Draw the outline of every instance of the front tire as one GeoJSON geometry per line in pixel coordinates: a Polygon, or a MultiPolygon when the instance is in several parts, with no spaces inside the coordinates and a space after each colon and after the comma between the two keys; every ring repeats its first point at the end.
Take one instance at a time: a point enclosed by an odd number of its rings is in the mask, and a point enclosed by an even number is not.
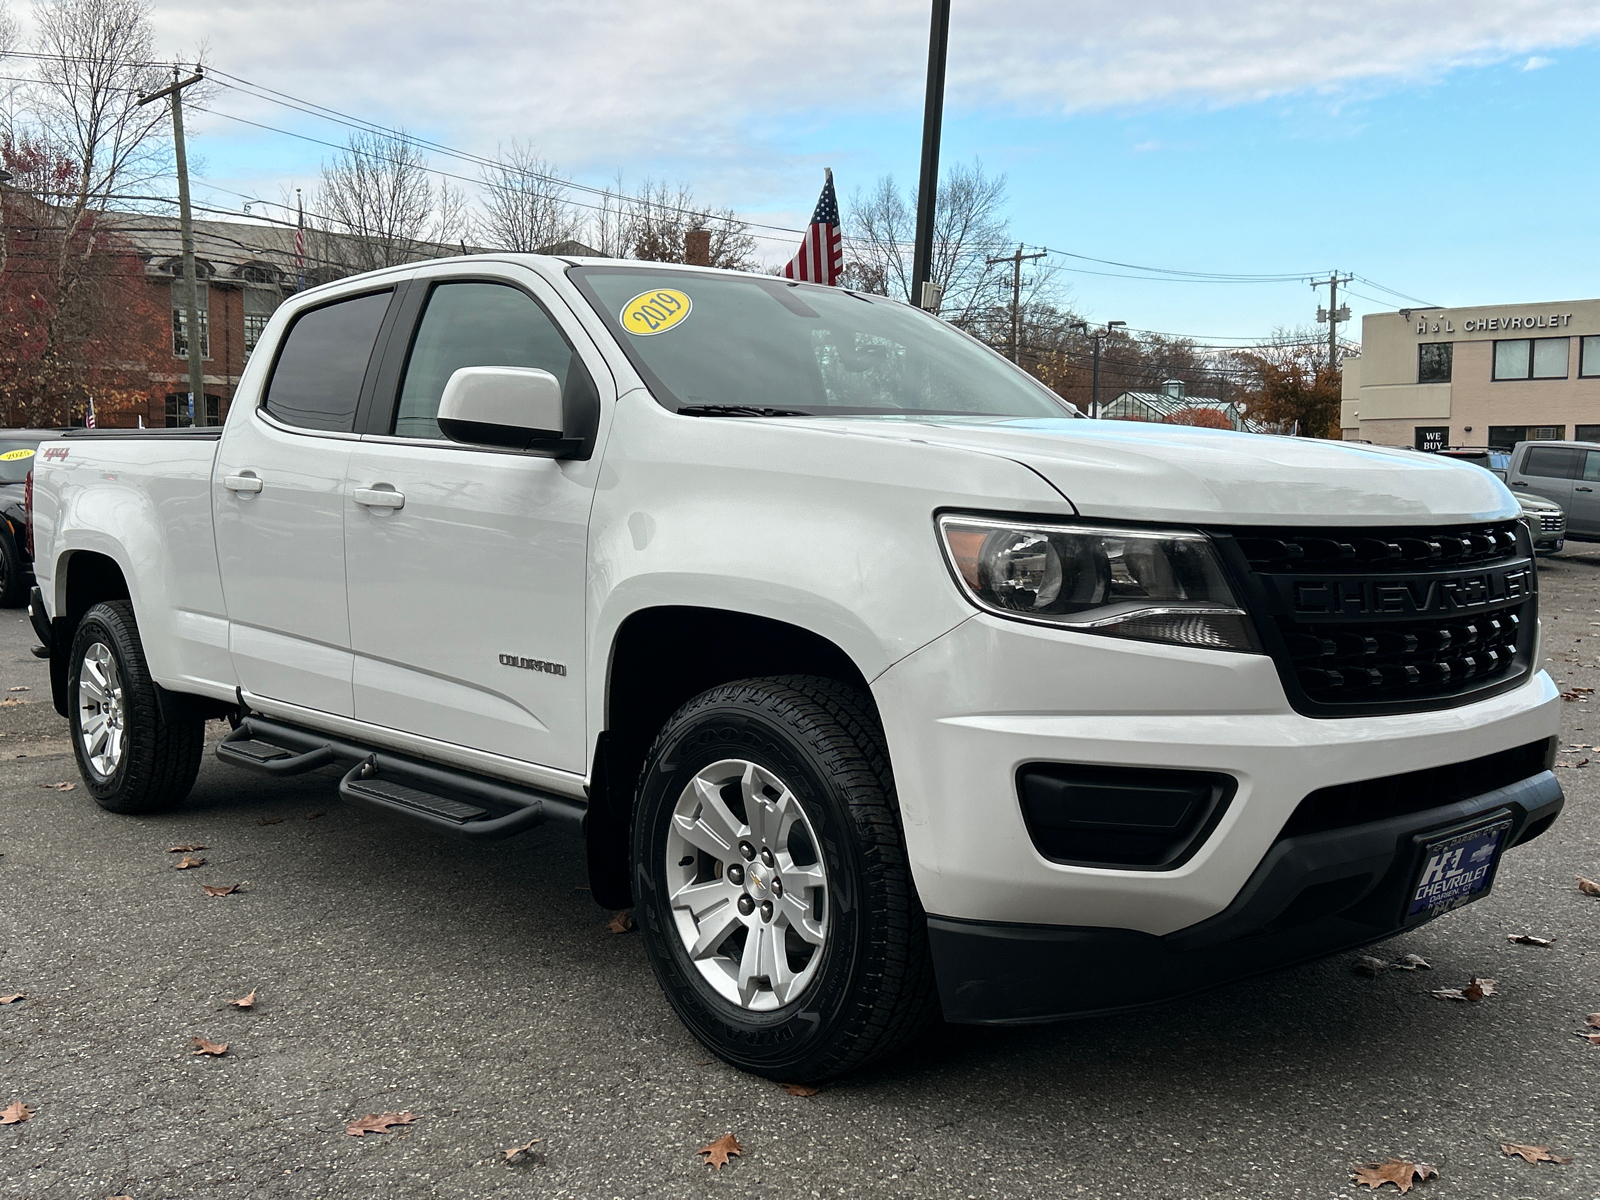
{"type": "Polygon", "coordinates": [[[186,798],[198,774],[204,742],[204,720],[196,718],[166,720],[160,708],[155,684],[148,671],[131,604],[123,600],[94,605],[83,617],[74,636],[68,664],[68,706],[75,757],[87,789],[105,810],[126,814],[154,813],[175,807],[186,798]]]}
{"type": "Polygon", "coordinates": [[[666,723],[648,757],[635,806],[632,859],[638,915],[651,965],[676,1012],[698,1039],[724,1060],[756,1074],[789,1081],[819,1080],[854,1070],[897,1049],[935,1018],[938,1011],[923,913],[912,886],[883,735],[869,700],[854,689],[830,679],[790,676],[747,680],[713,689],[688,702],[666,723]]]}

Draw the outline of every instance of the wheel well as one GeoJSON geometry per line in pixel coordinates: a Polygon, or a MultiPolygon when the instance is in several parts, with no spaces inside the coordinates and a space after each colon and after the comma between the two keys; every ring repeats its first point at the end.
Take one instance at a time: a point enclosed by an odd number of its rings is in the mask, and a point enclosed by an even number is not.
{"type": "Polygon", "coordinates": [[[801,674],[836,679],[858,689],[872,703],[868,682],[852,660],[838,645],[802,627],[768,618],[715,609],[676,606],[644,610],[626,619],[614,641],[606,684],[606,728],[597,739],[588,815],[585,824],[591,891],[597,902],[608,908],[626,908],[632,903],[628,866],[628,844],[635,787],[651,742],[672,713],[694,696],[720,684],[758,676],[801,674]]]}
{"type": "Polygon", "coordinates": [[[51,623],[51,647],[50,668],[53,703],[63,717],[68,717],[67,696],[68,657],[77,626],[86,612],[97,603],[113,600],[132,600],[126,580],[115,560],[103,554],[89,551],[75,551],[62,560],[58,571],[65,574],[65,587],[62,604],[51,623]]]}

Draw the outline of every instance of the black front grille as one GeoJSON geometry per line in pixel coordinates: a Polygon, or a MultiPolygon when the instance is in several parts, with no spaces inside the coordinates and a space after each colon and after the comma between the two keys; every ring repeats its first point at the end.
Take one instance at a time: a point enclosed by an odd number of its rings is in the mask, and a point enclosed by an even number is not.
{"type": "Polygon", "coordinates": [[[1485,524],[1377,529],[1240,529],[1218,538],[1225,557],[1244,582],[1245,598],[1295,708],[1311,715],[1325,716],[1428,709],[1468,702],[1514,685],[1530,672],[1537,611],[1536,582],[1529,537],[1521,521],[1485,524]]]}

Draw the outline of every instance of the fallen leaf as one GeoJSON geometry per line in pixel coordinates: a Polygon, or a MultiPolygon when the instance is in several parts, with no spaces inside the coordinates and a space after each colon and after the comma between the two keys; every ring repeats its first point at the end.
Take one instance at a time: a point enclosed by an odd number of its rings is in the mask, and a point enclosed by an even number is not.
{"type": "Polygon", "coordinates": [[[25,994],[18,993],[5,996],[0,996],[0,1005],[5,1005],[17,1002],[26,998],[25,994]]]}
{"type": "Polygon", "coordinates": [[[42,783],[38,785],[42,788],[64,792],[74,790],[76,784],[66,781],[54,783],[42,783]]]}
{"type": "Polygon", "coordinates": [[[191,853],[209,849],[208,846],[197,844],[183,844],[170,847],[168,853],[191,853]]]}
{"type": "Polygon", "coordinates": [[[198,1055],[220,1057],[228,1051],[228,1043],[216,1043],[195,1035],[191,1040],[199,1047],[191,1053],[198,1055]]]}
{"type": "Polygon", "coordinates": [[[1409,971],[1419,969],[1433,970],[1432,965],[1416,953],[1409,953],[1389,965],[1396,968],[1409,971]]]}
{"type": "Polygon", "coordinates": [[[175,869],[180,870],[189,869],[205,865],[208,860],[192,856],[185,856],[177,865],[175,869]]]}
{"type": "Polygon", "coordinates": [[[503,1152],[505,1160],[509,1161],[513,1159],[517,1156],[531,1151],[533,1147],[539,1143],[540,1139],[535,1138],[525,1144],[507,1149],[503,1152]]]}
{"type": "Polygon", "coordinates": [[[1589,1027],[1600,1029],[1600,1013],[1587,1014],[1586,1023],[1589,1027]]]}
{"type": "Polygon", "coordinates": [[[229,1005],[244,1010],[252,1009],[255,1003],[256,991],[254,989],[244,997],[227,1001],[229,1005]]]}
{"type": "Polygon", "coordinates": [[[1595,689],[1587,687],[1576,686],[1561,692],[1561,698],[1565,701],[1574,701],[1582,699],[1587,695],[1593,693],[1595,689]]]}
{"type": "Polygon", "coordinates": [[[1354,961],[1352,968],[1355,973],[1369,977],[1375,977],[1388,968],[1389,964],[1385,961],[1372,956],[1363,955],[1354,961]]]}
{"type": "Polygon", "coordinates": [[[235,885],[223,886],[203,885],[203,889],[207,897],[216,898],[239,893],[244,884],[235,885]]]}
{"type": "Polygon", "coordinates": [[[820,1093],[820,1089],[814,1086],[792,1083],[782,1084],[784,1091],[792,1096],[801,1097],[813,1097],[820,1093]]]}
{"type": "Polygon", "coordinates": [[[630,913],[624,910],[616,913],[608,924],[607,929],[614,934],[624,934],[634,929],[634,920],[630,913]]]}
{"type": "Polygon", "coordinates": [[[1591,1045],[1600,1046],[1600,1032],[1594,1033],[1589,1033],[1579,1032],[1574,1035],[1586,1041],[1591,1045]]]}
{"type": "Polygon", "coordinates": [[[6,708],[20,706],[28,702],[19,697],[10,697],[12,698],[0,699],[0,708],[6,708]]]}
{"type": "Polygon", "coordinates": [[[262,818],[258,820],[257,824],[261,826],[268,826],[277,824],[282,822],[285,818],[279,817],[277,818],[262,818]]]}
{"type": "Polygon", "coordinates": [[[1600,884],[1594,881],[1581,876],[1576,876],[1577,886],[1580,892],[1585,895],[1591,896],[1600,897],[1600,884]]]}
{"type": "Polygon", "coordinates": [[[1387,1183],[1394,1183],[1402,1194],[1409,1191],[1415,1181],[1425,1181],[1438,1175],[1438,1169],[1431,1164],[1392,1159],[1383,1163],[1354,1168],[1351,1182],[1376,1189],[1387,1183]]]}
{"type": "Polygon", "coordinates": [[[30,691],[32,689],[27,686],[15,686],[7,688],[8,691],[13,693],[30,691]]]}
{"type": "Polygon", "coordinates": [[[1460,989],[1444,989],[1434,990],[1431,994],[1439,999],[1475,1002],[1495,993],[1495,980],[1488,978],[1474,977],[1467,987],[1460,989]]]}
{"type": "Polygon", "coordinates": [[[28,1121],[36,1113],[21,1102],[17,1101],[3,1109],[0,1109],[0,1125],[16,1124],[28,1121]]]}
{"type": "Polygon", "coordinates": [[[699,1149],[697,1153],[707,1156],[704,1162],[719,1169],[728,1164],[730,1156],[742,1156],[742,1147],[731,1133],[730,1133],[699,1149]]]}
{"type": "Polygon", "coordinates": [[[305,820],[315,820],[325,815],[324,813],[319,811],[306,814],[305,820]]]}
{"type": "Polygon", "coordinates": [[[392,1126],[412,1124],[416,1119],[410,1111],[396,1113],[372,1114],[347,1124],[346,1133],[360,1138],[367,1133],[387,1133],[392,1126]]]}
{"type": "Polygon", "coordinates": [[[1523,934],[1506,934],[1508,942],[1515,944],[1523,944],[1541,947],[1550,947],[1556,939],[1556,937],[1544,938],[1525,933],[1523,934]]]}
{"type": "Polygon", "coordinates": [[[1571,1164],[1572,1158],[1549,1154],[1549,1146],[1541,1146],[1504,1143],[1500,1145],[1505,1156],[1519,1156],[1529,1163],[1548,1162],[1560,1164],[1571,1164]]]}

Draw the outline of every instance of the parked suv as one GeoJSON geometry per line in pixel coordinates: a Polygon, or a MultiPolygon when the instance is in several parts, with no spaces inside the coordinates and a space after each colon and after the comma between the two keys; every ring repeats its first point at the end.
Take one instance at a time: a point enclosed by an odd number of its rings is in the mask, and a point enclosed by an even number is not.
{"type": "MultiPolygon", "coordinates": [[[[1562,506],[1524,489],[1513,492],[1518,501],[1536,553],[1549,555],[1564,548],[1566,517],[1562,506]]],[[[1439,456],[1480,466],[1504,481],[1511,456],[1510,451],[1482,448],[1451,448],[1435,452],[1439,456]]]]}
{"type": "Polygon", "coordinates": [[[1538,441],[1517,443],[1513,450],[1507,473],[1507,483],[1517,495],[1536,495],[1559,506],[1565,511],[1566,523],[1565,537],[1577,541],[1600,541],[1600,443],[1538,441]]]}
{"type": "Polygon", "coordinates": [[[886,1054],[935,1020],[1026,1024],[1158,1001],[1385,938],[1487,895],[1502,854],[1548,829],[1564,802],[1551,767],[1561,699],[1541,663],[1531,539],[1505,486],[1477,467],[1389,448],[1085,418],[1000,355],[935,317],[884,297],[756,275],[647,263],[494,254],[395,268],[298,293],[275,312],[245,370],[224,428],[74,434],[41,447],[35,479],[36,623],[86,786],[61,798],[136,815],[181,803],[198,771],[207,716],[235,722],[219,758],[273,776],[317,770],[347,799],[464,839],[492,840],[550,821],[584,837],[594,899],[636,910],[646,953],[670,1003],[693,1033],[725,1060],[778,1079],[824,1079],[886,1054]]]}
{"type": "Polygon", "coordinates": [[[63,430],[0,429],[0,608],[14,608],[23,605],[33,584],[32,554],[27,535],[27,487],[38,445],[42,442],[60,437],[63,430]]]}

